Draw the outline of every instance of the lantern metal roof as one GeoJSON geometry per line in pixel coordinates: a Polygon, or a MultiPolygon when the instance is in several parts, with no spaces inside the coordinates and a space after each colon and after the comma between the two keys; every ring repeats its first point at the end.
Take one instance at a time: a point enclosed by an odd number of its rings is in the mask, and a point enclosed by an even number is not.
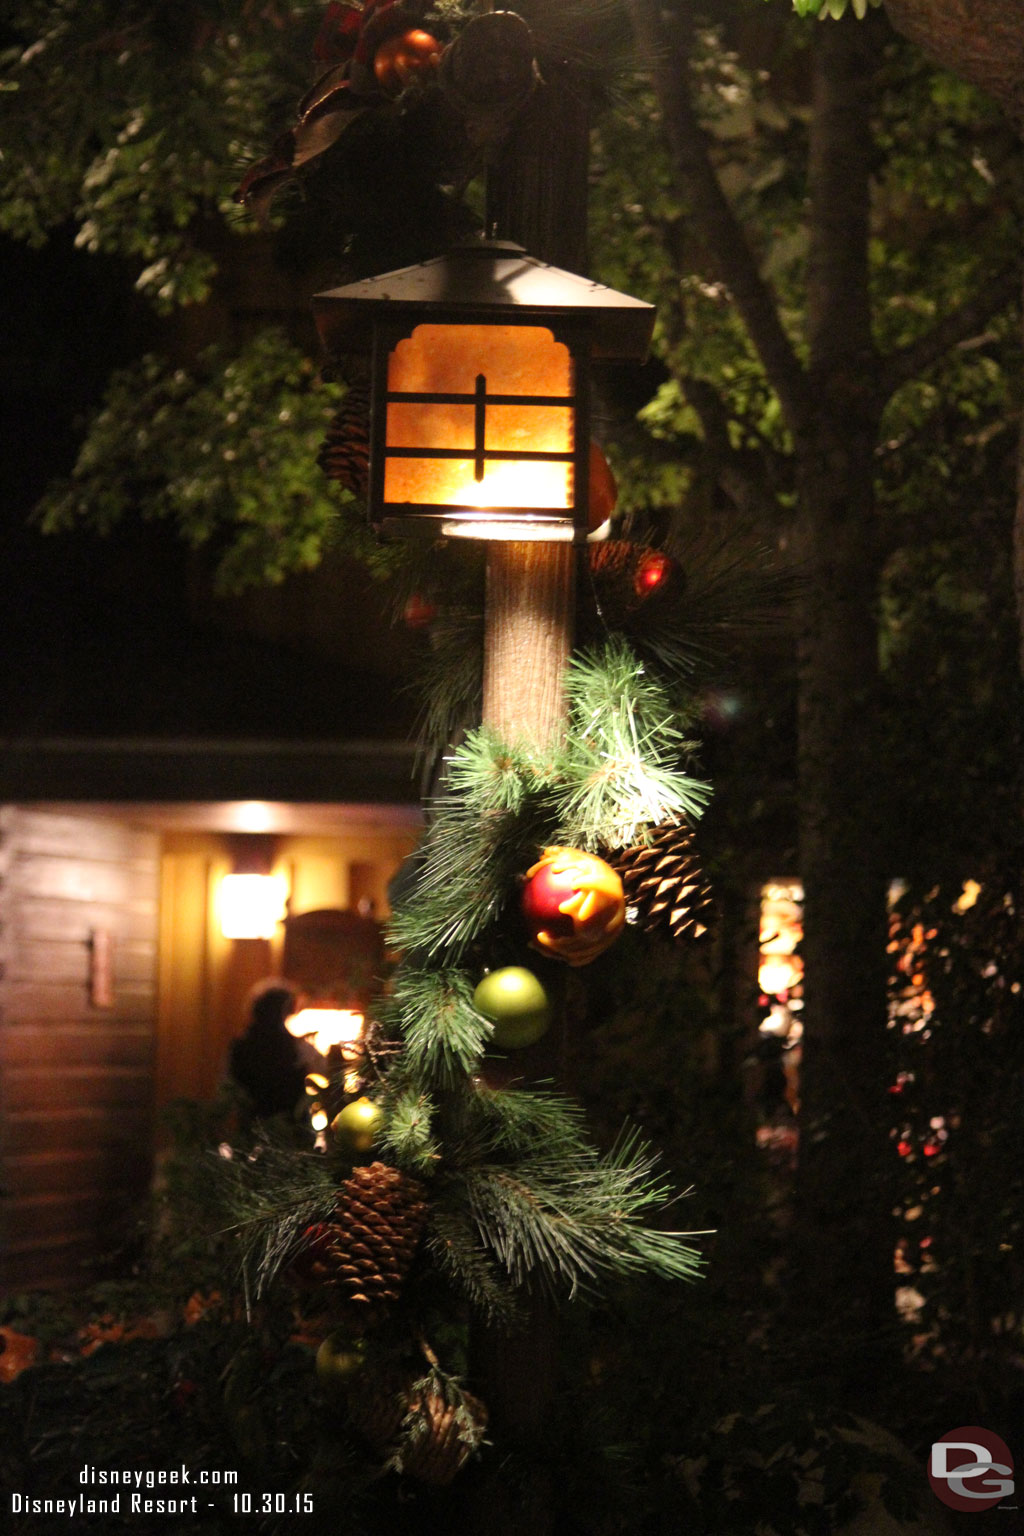
{"type": "Polygon", "coordinates": [[[583,277],[541,262],[510,241],[481,241],[458,247],[441,257],[314,295],[312,303],[315,320],[325,349],[332,355],[370,352],[374,324],[384,318],[467,322],[499,324],[513,317],[516,323],[582,322],[589,333],[594,359],[643,359],[650,342],[655,313],[654,306],[583,277]]]}

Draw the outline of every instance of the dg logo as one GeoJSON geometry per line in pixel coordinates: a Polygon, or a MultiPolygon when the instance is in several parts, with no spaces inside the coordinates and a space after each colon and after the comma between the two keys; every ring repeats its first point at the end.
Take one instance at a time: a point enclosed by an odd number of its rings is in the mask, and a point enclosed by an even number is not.
{"type": "Polygon", "coordinates": [[[993,1508],[1014,1494],[1013,1463],[1008,1447],[998,1435],[976,1426],[965,1426],[950,1431],[932,1445],[928,1469],[929,1481],[938,1498],[948,1507],[965,1512],[978,1512],[993,1508]]]}

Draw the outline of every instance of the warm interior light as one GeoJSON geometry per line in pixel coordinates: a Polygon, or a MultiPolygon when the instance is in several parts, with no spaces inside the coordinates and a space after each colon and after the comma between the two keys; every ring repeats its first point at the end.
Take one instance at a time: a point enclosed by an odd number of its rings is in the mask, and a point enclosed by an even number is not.
{"type": "Polygon", "coordinates": [[[359,1044],[362,1038],[365,1017],[361,1012],[328,1006],[305,1006],[285,1020],[285,1029],[295,1037],[309,1039],[319,1054],[326,1056],[332,1047],[341,1046],[343,1055],[348,1054],[345,1049],[359,1044]]]}
{"type": "Polygon", "coordinates": [[[975,905],[983,887],[972,879],[968,879],[963,883],[962,894],[953,904],[953,910],[961,915],[975,905]]]}
{"type": "Polygon", "coordinates": [[[799,957],[794,955],[770,954],[764,958],[759,968],[758,978],[761,991],[768,996],[776,996],[795,987],[802,980],[802,963],[799,957]]]}
{"type": "Polygon", "coordinates": [[[510,325],[423,325],[397,344],[389,359],[384,505],[570,510],[573,505],[574,394],[572,358],[546,327],[510,325]]]}
{"type": "Polygon", "coordinates": [[[221,930],[224,937],[230,939],[269,939],[274,937],[278,925],[285,916],[287,897],[287,881],[281,876],[244,873],[224,875],[219,888],[219,910],[221,930]]]}

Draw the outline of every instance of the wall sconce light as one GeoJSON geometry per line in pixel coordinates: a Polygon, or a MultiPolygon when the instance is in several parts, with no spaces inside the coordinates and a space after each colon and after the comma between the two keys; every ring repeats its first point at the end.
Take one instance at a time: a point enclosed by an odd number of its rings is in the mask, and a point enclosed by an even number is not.
{"type": "Polygon", "coordinates": [[[316,295],[312,306],[323,344],[330,355],[371,354],[369,520],[385,532],[407,533],[418,528],[445,535],[493,539],[583,541],[588,535],[591,464],[589,378],[590,359],[643,358],[651,336],[653,306],[532,258],[518,244],[483,240],[428,262],[316,295]]]}
{"type": "Polygon", "coordinates": [[[274,937],[278,926],[285,916],[288,891],[284,876],[250,873],[234,873],[222,877],[218,893],[218,902],[221,931],[226,939],[269,939],[274,937]]]}

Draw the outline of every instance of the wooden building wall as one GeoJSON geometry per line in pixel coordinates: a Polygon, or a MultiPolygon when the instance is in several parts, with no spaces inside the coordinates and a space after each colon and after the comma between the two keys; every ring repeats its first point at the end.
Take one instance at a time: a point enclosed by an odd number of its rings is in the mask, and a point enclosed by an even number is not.
{"type": "Polygon", "coordinates": [[[115,822],[3,805],[0,810],[0,1182],[0,1284],[12,1289],[38,1285],[72,1287],[92,1276],[97,1260],[120,1240],[151,1175],[160,838],[154,833],[132,829],[115,822]],[[104,997],[104,945],[110,952],[109,995],[104,997]]]}

